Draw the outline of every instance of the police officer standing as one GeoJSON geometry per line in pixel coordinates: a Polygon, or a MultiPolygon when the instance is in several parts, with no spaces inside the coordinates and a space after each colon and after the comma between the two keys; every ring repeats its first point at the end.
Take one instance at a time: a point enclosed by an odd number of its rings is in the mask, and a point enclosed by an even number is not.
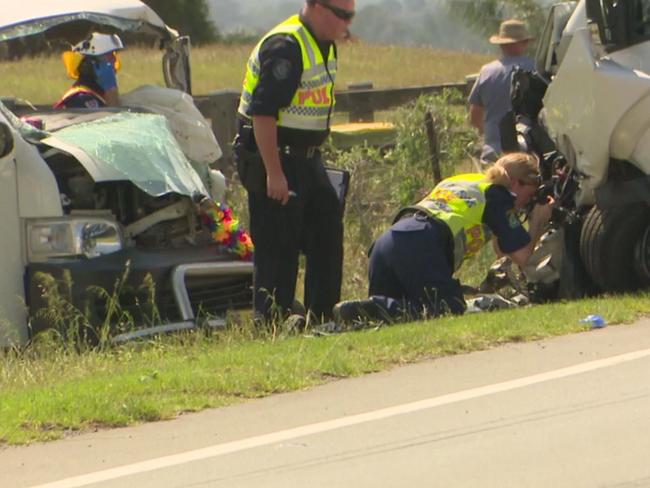
{"type": "Polygon", "coordinates": [[[334,104],[334,83],[337,66],[337,55],[335,41],[345,36],[354,15],[354,0],[306,0],[301,12],[279,24],[264,36],[254,49],[249,59],[239,109],[239,129],[234,148],[239,175],[248,193],[251,233],[255,245],[254,268],[254,307],[258,316],[267,320],[288,315],[294,299],[300,250],[306,257],[305,292],[305,307],[320,320],[330,320],[333,305],[339,300],[342,274],[343,242],[342,205],[326,174],[319,147],[327,137],[334,104]]]}

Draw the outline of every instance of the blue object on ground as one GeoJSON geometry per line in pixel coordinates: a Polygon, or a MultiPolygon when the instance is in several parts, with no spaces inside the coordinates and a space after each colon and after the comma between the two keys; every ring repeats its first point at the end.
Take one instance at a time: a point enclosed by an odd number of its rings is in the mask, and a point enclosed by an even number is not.
{"type": "Polygon", "coordinates": [[[591,324],[592,329],[605,327],[607,324],[605,320],[604,320],[602,316],[594,314],[591,314],[586,317],[585,318],[580,320],[580,322],[585,323],[591,324]]]}

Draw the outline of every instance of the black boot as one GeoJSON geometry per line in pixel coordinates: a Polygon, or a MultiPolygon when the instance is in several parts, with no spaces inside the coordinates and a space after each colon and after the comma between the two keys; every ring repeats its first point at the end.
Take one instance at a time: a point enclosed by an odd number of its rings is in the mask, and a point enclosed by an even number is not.
{"type": "Polygon", "coordinates": [[[357,323],[375,322],[382,323],[388,323],[392,322],[392,318],[386,309],[382,306],[369,298],[370,299],[344,301],[337,303],[333,309],[334,322],[338,325],[349,325],[357,323]]]}

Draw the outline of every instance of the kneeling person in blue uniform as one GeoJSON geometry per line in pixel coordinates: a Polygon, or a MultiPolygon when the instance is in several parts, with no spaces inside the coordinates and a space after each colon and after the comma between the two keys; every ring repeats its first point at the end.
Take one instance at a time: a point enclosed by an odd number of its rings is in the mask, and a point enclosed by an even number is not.
{"type": "Polygon", "coordinates": [[[440,316],[445,313],[462,314],[466,309],[461,286],[453,276],[464,260],[474,255],[494,236],[497,253],[509,256],[515,264],[522,266],[528,261],[551,215],[552,201],[535,205],[531,213],[528,232],[521,223],[516,212],[531,202],[539,185],[538,161],[534,156],[524,153],[512,153],[502,157],[484,174],[464,174],[447,178],[437,185],[428,196],[415,205],[401,210],[390,228],[375,241],[371,247],[369,266],[369,299],[340,302],[335,306],[334,315],[337,322],[348,323],[361,319],[384,322],[440,316]]]}

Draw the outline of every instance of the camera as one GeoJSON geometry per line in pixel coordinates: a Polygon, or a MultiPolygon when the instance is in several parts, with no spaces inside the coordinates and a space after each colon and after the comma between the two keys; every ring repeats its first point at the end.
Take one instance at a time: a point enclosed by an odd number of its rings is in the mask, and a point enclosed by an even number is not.
{"type": "Polygon", "coordinates": [[[538,187],[532,200],[533,205],[536,204],[545,205],[548,201],[548,197],[553,196],[554,194],[554,186],[552,182],[547,181],[541,183],[539,187],[538,187]]]}

